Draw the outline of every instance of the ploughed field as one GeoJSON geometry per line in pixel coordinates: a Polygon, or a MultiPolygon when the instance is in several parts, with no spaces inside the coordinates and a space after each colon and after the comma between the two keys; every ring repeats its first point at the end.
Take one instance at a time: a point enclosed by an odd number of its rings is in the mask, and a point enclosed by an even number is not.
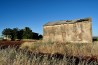
{"type": "Polygon", "coordinates": [[[10,46],[11,47],[18,47],[23,43],[25,42],[23,41],[0,41],[0,47],[2,48],[6,48],[10,46]]]}
{"type": "Polygon", "coordinates": [[[32,41],[0,41],[0,47],[4,48],[3,47],[5,48],[10,47],[19,47],[25,42],[36,42],[34,40],[32,41]]]}

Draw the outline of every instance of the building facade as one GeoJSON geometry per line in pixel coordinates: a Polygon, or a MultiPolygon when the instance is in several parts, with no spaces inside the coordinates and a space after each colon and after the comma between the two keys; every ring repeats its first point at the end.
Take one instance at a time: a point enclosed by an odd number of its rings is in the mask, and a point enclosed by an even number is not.
{"type": "Polygon", "coordinates": [[[68,42],[75,43],[92,43],[92,22],[91,18],[84,18],[84,19],[70,20],[63,20],[55,22],[49,22],[43,26],[43,41],[46,42],[50,41],[53,42],[60,42],[64,43],[68,42]]]}

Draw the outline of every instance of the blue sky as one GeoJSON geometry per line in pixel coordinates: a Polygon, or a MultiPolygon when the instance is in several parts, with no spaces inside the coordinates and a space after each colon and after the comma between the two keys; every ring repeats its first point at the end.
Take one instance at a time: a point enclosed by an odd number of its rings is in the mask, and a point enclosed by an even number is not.
{"type": "Polygon", "coordinates": [[[25,27],[29,27],[31,28],[33,32],[37,32],[38,33],[43,34],[43,25],[48,22],[50,21],[63,20],[68,20],[82,18],[88,17],[92,17],[92,22],[93,36],[98,36],[98,1],[96,0],[0,0],[0,31],[1,33],[3,29],[8,28],[12,28],[19,27],[17,28],[21,29],[25,27]]]}

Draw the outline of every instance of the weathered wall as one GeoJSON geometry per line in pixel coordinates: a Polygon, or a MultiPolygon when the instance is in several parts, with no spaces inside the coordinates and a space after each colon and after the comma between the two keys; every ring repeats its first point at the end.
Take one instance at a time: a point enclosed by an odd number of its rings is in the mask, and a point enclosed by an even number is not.
{"type": "Polygon", "coordinates": [[[64,24],[58,25],[48,26],[44,26],[43,28],[44,32],[43,37],[44,35],[43,41],[46,42],[50,41],[55,42],[65,42],[63,43],[67,42],[80,43],[91,43],[92,41],[92,27],[90,19],[89,21],[78,22],[73,24],[64,24]]]}

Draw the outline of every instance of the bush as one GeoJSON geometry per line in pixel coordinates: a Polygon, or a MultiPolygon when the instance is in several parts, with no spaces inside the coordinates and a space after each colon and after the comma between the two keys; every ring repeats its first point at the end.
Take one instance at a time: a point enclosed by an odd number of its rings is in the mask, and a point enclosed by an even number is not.
{"type": "Polygon", "coordinates": [[[98,37],[97,40],[98,42],[98,37]]]}

